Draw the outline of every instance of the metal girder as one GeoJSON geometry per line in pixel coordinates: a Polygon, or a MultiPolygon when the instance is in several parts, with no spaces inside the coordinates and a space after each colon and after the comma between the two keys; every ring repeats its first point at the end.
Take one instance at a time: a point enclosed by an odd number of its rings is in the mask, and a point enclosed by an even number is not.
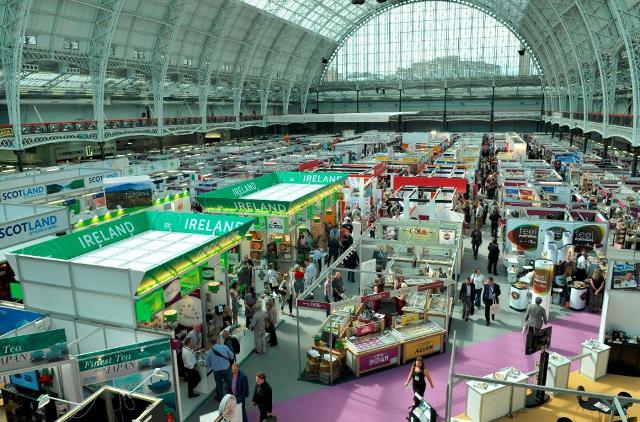
{"type": "Polygon", "coordinates": [[[164,115],[164,85],[171,55],[179,29],[192,0],[171,0],[165,10],[163,21],[169,25],[160,25],[154,44],[151,65],[151,71],[153,95],[154,99],[154,111],[157,121],[157,128],[159,136],[163,135],[164,115]]]}
{"type": "Polygon", "coordinates": [[[104,112],[105,80],[110,48],[119,14],[124,4],[125,0],[102,0],[100,6],[97,10],[89,46],[88,59],[92,87],[94,119],[96,120],[97,136],[98,142],[104,142],[104,123],[105,119],[104,112]]]}
{"type": "Polygon", "coordinates": [[[284,115],[288,114],[289,103],[292,90],[294,85],[291,81],[286,87],[284,87],[282,94],[282,114],[284,115]]]}
{"type": "Polygon", "coordinates": [[[206,111],[210,85],[220,52],[225,40],[228,36],[239,14],[241,8],[241,4],[239,0],[227,0],[219,10],[216,16],[212,21],[209,31],[210,36],[203,45],[199,58],[198,70],[199,98],[199,108],[203,126],[206,125],[206,111]]]}
{"type": "MultiPolygon", "coordinates": [[[[0,30],[0,57],[2,64],[9,121],[13,130],[13,139],[12,146],[14,150],[23,150],[22,141],[20,109],[20,93],[19,88],[23,43],[31,4],[31,0],[6,0],[2,10],[2,16],[0,30]]],[[[7,144],[10,140],[4,140],[7,144]]]]}
{"type": "Polygon", "coordinates": [[[247,52],[243,49],[239,50],[234,65],[233,73],[234,75],[232,81],[234,93],[234,114],[239,122],[239,115],[245,81],[258,45],[263,39],[267,29],[272,20],[267,18],[262,18],[258,16],[254,23],[247,32],[247,36],[245,42],[249,47],[247,52]]]}
{"type": "Polygon", "coordinates": [[[261,75],[262,81],[260,85],[260,108],[262,117],[267,115],[268,102],[271,90],[271,85],[276,73],[274,69],[276,65],[284,56],[283,52],[277,53],[272,48],[278,43],[284,43],[296,34],[293,25],[283,25],[274,40],[270,51],[265,61],[261,75]]]}
{"type": "Polygon", "coordinates": [[[632,145],[636,146],[640,145],[639,129],[640,99],[640,6],[637,2],[633,5],[628,3],[629,9],[623,9],[617,0],[609,0],[609,7],[617,23],[618,31],[622,37],[627,54],[627,58],[629,66],[629,70],[632,82],[633,108],[633,124],[632,145]]]}

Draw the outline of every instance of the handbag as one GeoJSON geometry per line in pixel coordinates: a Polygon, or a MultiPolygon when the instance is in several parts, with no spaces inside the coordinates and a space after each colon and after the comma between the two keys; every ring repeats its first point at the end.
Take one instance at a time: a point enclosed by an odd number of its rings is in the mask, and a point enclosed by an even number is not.
{"type": "Polygon", "coordinates": [[[500,304],[494,301],[491,305],[490,308],[490,313],[493,315],[498,314],[500,310],[500,304]]]}

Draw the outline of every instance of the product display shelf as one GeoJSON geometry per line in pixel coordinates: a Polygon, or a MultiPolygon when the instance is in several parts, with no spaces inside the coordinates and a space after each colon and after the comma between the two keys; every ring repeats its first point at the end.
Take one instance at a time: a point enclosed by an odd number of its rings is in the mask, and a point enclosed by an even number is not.
{"type": "Polygon", "coordinates": [[[338,311],[334,311],[331,316],[327,318],[321,327],[319,334],[324,341],[326,341],[325,337],[326,337],[330,331],[336,340],[337,339],[345,337],[351,320],[351,315],[347,312],[338,311]]]}
{"type": "Polygon", "coordinates": [[[393,365],[399,365],[400,359],[401,338],[399,338],[394,330],[385,330],[383,332],[355,338],[351,338],[347,340],[346,347],[347,352],[346,357],[347,367],[357,376],[370,371],[393,365]]]}
{"type": "Polygon", "coordinates": [[[430,320],[412,322],[405,326],[395,328],[394,330],[398,338],[402,339],[402,359],[403,363],[416,358],[418,356],[425,356],[441,352],[444,348],[445,330],[435,322],[430,320]]]}
{"type": "Polygon", "coordinates": [[[406,304],[403,308],[403,312],[409,312],[416,313],[422,315],[422,319],[426,316],[429,297],[429,291],[425,291],[423,292],[414,292],[408,295],[405,300],[406,304]]]}
{"type": "Polygon", "coordinates": [[[429,299],[429,303],[427,308],[426,319],[430,320],[443,327],[445,331],[448,331],[449,326],[448,325],[453,309],[453,298],[442,294],[432,294],[429,299]]]}
{"type": "Polygon", "coordinates": [[[466,416],[473,421],[479,422],[495,420],[525,407],[526,397],[526,390],[523,388],[515,388],[505,385],[492,383],[491,380],[496,379],[514,382],[524,382],[529,378],[526,374],[514,368],[506,368],[502,370],[484,377],[488,380],[485,382],[471,381],[467,382],[466,416]]]}

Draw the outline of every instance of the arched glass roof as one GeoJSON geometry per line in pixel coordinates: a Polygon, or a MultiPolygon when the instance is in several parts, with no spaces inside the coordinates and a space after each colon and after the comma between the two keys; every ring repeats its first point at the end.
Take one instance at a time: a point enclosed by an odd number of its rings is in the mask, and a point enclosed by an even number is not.
{"type": "Polygon", "coordinates": [[[522,41],[508,28],[493,17],[475,8],[462,4],[443,1],[404,3],[375,14],[367,21],[361,23],[341,44],[332,56],[324,75],[326,81],[365,80],[455,78],[469,78],[505,76],[529,76],[538,74],[537,67],[523,47],[522,41]]]}

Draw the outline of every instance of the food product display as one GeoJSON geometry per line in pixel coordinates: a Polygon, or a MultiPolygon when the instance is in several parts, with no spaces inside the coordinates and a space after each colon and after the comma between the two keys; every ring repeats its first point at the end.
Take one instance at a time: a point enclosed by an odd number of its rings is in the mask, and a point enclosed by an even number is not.
{"type": "Polygon", "coordinates": [[[332,313],[331,318],[327,318],[327,319],[321,328],[321,332],[327,332],[332,331],[333,335],[337,337],[342,332],[349,322],[350,318],[348,315],[341,313],[332,313]]]}
{"type": "Polygon", "coordinates": [[[395,329],[395,331],[398,335],[401,338],[405,341],[411,340],[416,338],[423,337],[433,334],[444,332],[443,328],[436,323],[430,320],[428,320],[423,323],[418,323],[405,326],[401,328],[395,329]]]}
{"type": "Polygon", "coordinates": [[[429,305],[429,312],[446,313],[448,312],[448,300],[447,296],[440,294],[431,295],[431,299],[429,305]]]}
{"type": "Polygon", "coordinates": [[[530,286],[528,284],[520,281],[513,283],[510,284],[514,287],[518,289],[526,289],[530,286]]]}
{"type": "Polygon", "coordinates": [[[393,330],[388,330],[383,332],[356,338],[350,338],[347,342],[356,352],[360,353],[395,344],[399,342],[399,338],[395,334],[393,330]]]}
{"type": "Polygon", "coordinates": [[[426,305],[428,296],[428,292],[415,292],[410,294],[406,298],[406,304],[403,308],[403,312],[413,312],[420,313],[424,312],[426,305]]]}

